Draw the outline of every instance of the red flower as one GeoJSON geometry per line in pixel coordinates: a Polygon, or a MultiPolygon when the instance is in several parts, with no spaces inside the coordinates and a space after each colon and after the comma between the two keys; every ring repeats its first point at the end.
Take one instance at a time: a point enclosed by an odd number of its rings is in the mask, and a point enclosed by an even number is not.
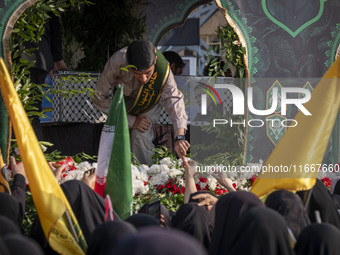
{"type": "Polygon", "coordinates": [[[170,181],[164,186],[169,189],[173,189],[174,187],[174,179],[170,179],[170,181]]]}
{"type": "Polygon", "coordinates": [[[219,189],[215,189],[215,191],[217,195],[221,195],[227,192],[227,190],[219,189]]]}
{"type": "Polygon", "coordinates": [[[331,187],[331,181],[328,177],[324,177],[322,180],[322,181],[324,184],[325,185],[327,186],[325,187],[329,187],[327,188],[331,187]]]}
{"type": "Polygon", "coordinates": [[[250,178],[251,182],[250,185],[252,186],[257,177],[258,176],[254,175],[250,178]]]}
{"type": "Polygon", "coordinates": [[[206,183],[207,182],[206,178],[200,177],[199,178],[200,182],[206,183]]]}
{"type": "Polygon", "coordinates": [[[182,188],[178,187],[175,189],[175,193],[178,193],[183,194],[185,189],[183,188],[185,187],[180,187],[182,188]]]}
{"type": "Polygon", "coordinates": [[[240,188],[237,188],[237,184],[235,183],[232,184],[232,186],[237,190],[240,188]]]}
{"type": "Polygon", "coordinates": [[[162,185],[155,185],[157,191],[158,190],[163,190],[165,187],[162,185]]]}
{"type": "Polygon", "coordinates": [[[198,191],[202,190],[199,184],[196,184],[196,188],[198,191]]]}

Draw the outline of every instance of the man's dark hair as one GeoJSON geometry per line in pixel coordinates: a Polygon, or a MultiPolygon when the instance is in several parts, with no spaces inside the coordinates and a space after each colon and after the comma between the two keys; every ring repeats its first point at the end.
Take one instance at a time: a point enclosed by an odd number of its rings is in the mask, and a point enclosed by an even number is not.
{"type": "Polygon", "coordinates": [[[156,56],[155,47],[150,41],[142,40],[138,40],[133,42],[128,46],[128,47],[126,55],[128,64],[131,65],[135,66],[137,70],[142,71],[150,68],[154,63],[156,56]]]}
{"type": "Polygon", "coordinates": [[[174,63],[176,68],[182,68],[186,65],[185,64],[182,59],[180,55],[177,53],[173,51],[165,51],[167,52],[163,52],[164,57],[166,58],[170,65],[173,63],[174,63]]]}

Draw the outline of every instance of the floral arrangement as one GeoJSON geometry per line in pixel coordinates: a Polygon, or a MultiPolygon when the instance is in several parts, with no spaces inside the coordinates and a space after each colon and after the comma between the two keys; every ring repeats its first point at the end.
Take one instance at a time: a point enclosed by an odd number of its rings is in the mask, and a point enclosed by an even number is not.
{"type": "MultiPolygon", "coordinates": [[[[146,202],[156,199],[160,199],[170,210],[177,210],[179,206],[183,203],[183,194],[185,190],[184,173],[184,169],[181,165],[183,160],[179,159],[179,160],[169,157],[165,157],[159,161],[159,164],[155,164],[151,166],[131,164],[131,167],[134,202],[133,206],[134,211],[138,211],[146,202]]],[[[224,194],[228,191],[217,182],[215,178],[209,173],[201,173],[197,172],[194,176],[197,190],[209,190],[218,195],[224,194]]],[[[63,173],[60,183],[73,179],[82,180],[85,171],[97,167],[97,163],[90,163],[85,161],[80,163],[76,163],[74,168],[63,173]]],[[[256,176],[248,173],[240,174],[235,173],[227,175],[233,182],[234,189],[249,190],[253,181],[255,180],[256,176]]],[[[190,158],[186,158],[186,160],[190,160],[190,158]]]]}
{"type": "MultiPolygon", "coordinates": [[[[160,199],[162,203],[170,210],[176,211],[183,202],[183,194],[185,190],[184,169],[181,165],[183,160],[170,157],[166,157],[159,160],[158,164],[155,164],[151,166],[132,164],[131,166],[133,193],[133,209],[135,213],[147,202],[156,199],[160,199]]],[[[217,195],[221,195],[228,192],[223,186],[222,187],[210,172],[197,172],[194,176],[197,190],[209,190],[217,195]]],[[[250,189],[258,174],[251,172],[232,171],[227,172],[227,176],[232,180],[234,188],[238,190],[250,190],[250,189]]],[[[96,168],[98,164],[85,161],[74,165],[75,169],[64,172],[60,183],[73,179],[82,179],[84,172],[92,168],[96,168]]],[[[328,188],[331,186],[331,180],[332,176],[327,177],[325,173],[318,176],[328,188]]],[[[190,160],[190,158],[186,158],[186,160],[190,160]]]]}
{"type": "MultiPolygon", "coordinates": [[[[133,163],[131,166],[133,194],[133,209],[136,213],[146,202],[158,199],[170,210],[176,211],[184,201],[183,194],[185,190],[184,169],[182,166],[182,160],[174,157],[168,154],[166,157],[156,160],[157,163],[150,166],[133,163]]],[[[230,171],[226,172],[226,176],[232,180],[233,186],[236,190],[244,190],[248,191],[259,174],[255,171],[240,171],[240,166],[236,166],[234,171],[230,171]]],[[[200,171],[194,175],[197,190],[208,190],[217,195],[221,195],[228,192],[223,186],[221,186],[211,172],[207,171],[206,172],[200,171]]],[[[97,162],[91,163],[87,161],[79,162],[79,159],[76,159],[73,167],[67,168],[62,174],[60,184],[69,180],[76,179],[80,180],[83,178],[85,171],[93,168],[97,168],[97,162]]],[[[331,179],[335,177],[337,173],[328,173],[320,172],[318,178],[322,180],[326,187],[331,188],[331,179]]],[[[262,161],[258,164],[247,164],[251,167],[260,168],[262,161]]],[[[10,168],[5,170],[7,178],[11,176],[10,168]]],[[[191,158],[185,158],[186,162],[191,158]]]]}

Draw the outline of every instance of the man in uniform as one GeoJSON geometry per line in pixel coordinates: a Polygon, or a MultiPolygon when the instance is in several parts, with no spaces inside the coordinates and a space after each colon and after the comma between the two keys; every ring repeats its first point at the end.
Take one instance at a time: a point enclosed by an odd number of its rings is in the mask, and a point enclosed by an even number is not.
{"type": "Polygon", "coordinates": [[[132,42],[129,46],[114,53],[107,63],[96,85],[96,90],[98,93],[94,96],[93,103],[97,108],[107,114],[112,100],[109,96],[109,91],[121,84],[125,85],[123,91],[126,105],[128,122],[130,130],[131,150],[139,161],[141,163],[151,165],[154,146],[152,142],[153,138],[153,133],[152,124],[159,120],[162,104],[171,119],[175,133],[175,139],[174,149],[178,156],[184,160],[184,158],[190,145],[185,139],[185,134],[187,127],[187,116],[182,92],[178,90],[175,80],[168,63],[164,56],[155,47],[151,42],[142,40],[132,42]]]}

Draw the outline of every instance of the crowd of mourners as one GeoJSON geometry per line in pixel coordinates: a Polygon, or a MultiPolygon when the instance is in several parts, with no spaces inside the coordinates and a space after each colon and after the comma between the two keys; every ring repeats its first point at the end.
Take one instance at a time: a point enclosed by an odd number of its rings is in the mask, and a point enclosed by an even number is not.
{"type": "MultiPolygon", "coordinates": [[[[154,254],[169,255],[205,254],[216,255],[222,254],[235,255],[250,254],[258,255],[287,255],[291,254],[302,255],[331,255],[340,254],[340,217],[338,211],[340,207],[340,184],[338,177],[332,180],[332,185],[330,191],[319,179],[311,190],[301,191],[294,193],[287,190],[277,190],[269,194],[264,201],[251,192],[231,190],[219,197],[207,191],[197,191],[185,194],[185,203],[175,212],[170,211],[164,206],[160,204],[160,217],[148,214],[144,207],[136,214],[132,215],[126,219],[120,219],[118,215],[114,213],[114,221],[104,221],[105,210],[104,199],[96,193],[86,181],[72,180],[62,183],[61,187],[73,210],[88,245],[86,255],[127,254],[150,255],[154,254]]],[[[15,160],[11,158],[13,164],[13,181],[11,185],[11,195],[4,192],[0,193],[0,254],[26,255],[57,254],[49,245],[44,235],[38,218],[33,222],[29,236],[23,234],[21,230],[22,223],[25,212],[25,190],[30,187],[25,187],[25,173],[22,164],[15,165],[15,160]]],[[[186,166],[186,182],[188,182],[190,167],[186,166]]]]}

